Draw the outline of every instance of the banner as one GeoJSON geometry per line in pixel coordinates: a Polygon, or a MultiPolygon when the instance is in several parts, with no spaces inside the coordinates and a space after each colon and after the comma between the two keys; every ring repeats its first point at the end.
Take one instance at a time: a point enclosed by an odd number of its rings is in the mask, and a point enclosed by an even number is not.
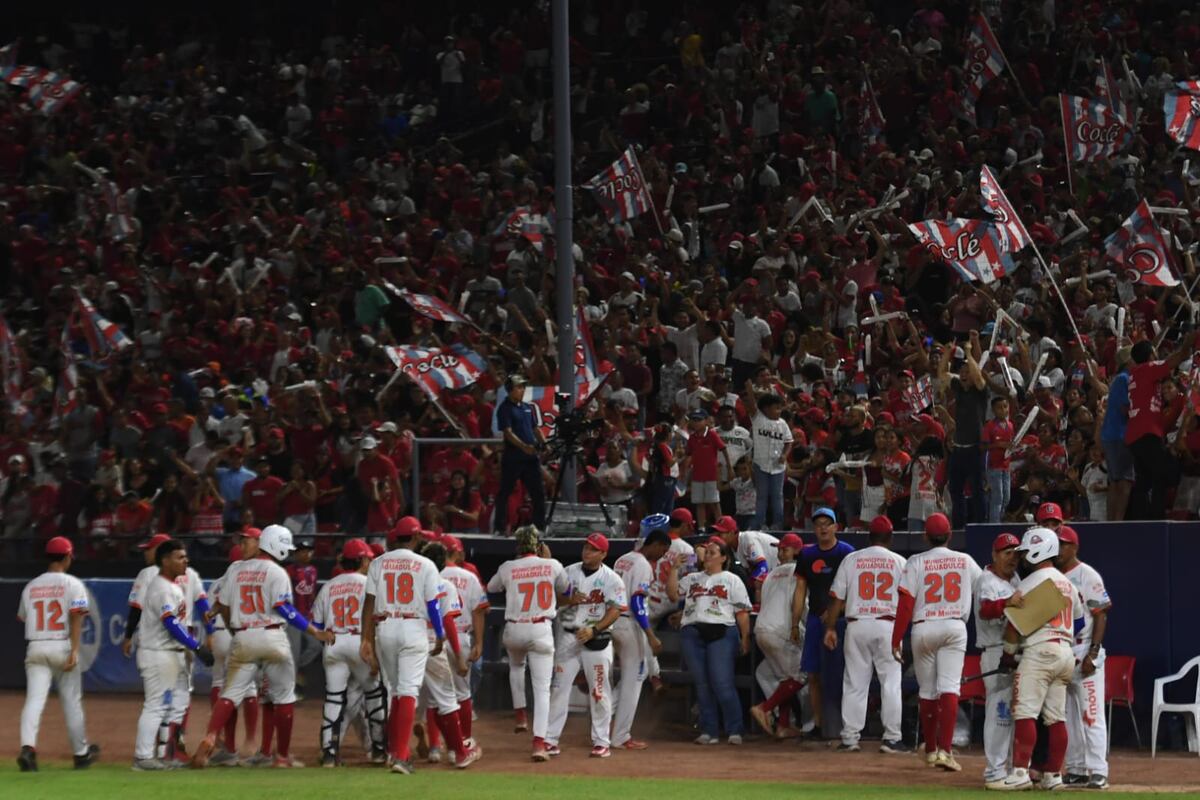
{"type": "Polygon", "coordinates": [[[448,348],[436,349],[407,346],[390,346],[386,348],[387,353],[400,371],[419,386],[431,400],[437,401],[444,391],[461,389],[471,385],[488,369],[483,357],[461,344],[456,344],[448,348]]]}
{"type": "Polygon", "coordinates": [[[886,123],[869,78],[865,77],[860,88],[860,115],[859,124],[863,141],[869,144],[876,142],[883,134],[886,123]]]}
{"type": "Polygon", "coordinates": [[[1118,231],[1108,237],[1104,242],[1107,256],[1121,266],[1129,280],[1153,286],[1175,286],[1179,283],[1172,270],[1170,257],[1165,237],[1155,222],[1147,200],[1143,200],[1118,231]]]}
{"type": "Polygon", "coordinates": [[[904,390],[903,397],[914,418],[934,405],[934,395],[931,377],[925,374],[904,390]]]}
{"type": "Polygon", "coordinates": [[[1182,146],[1200,151],[1200,81],[1177,82],[1176,87],[1181,91],[1169,91],[1164,94],[1163,107],[1167,134],[1182,146]]]}
{"type": "Polygon", "coordinates": [[[1012,265],[1011,257],[1007,251],[1007,244],[996,225],[982,220],[952,218],[948,220],[931,220],[910,224],[909,229],[929,251],[956,269],[965,280],[991,283],[1005,276],[1012,265]]]}
{"type": "Polygon", "coordinates": [[[411,306],[414,311],[423,316],[438,321],[453,323],[465,323],[470,324],[470,320],[461,314],[443,300],[435,296],[410,292],[399,288],[397,292],[400,297],[411,306]]]}
{"type": "Polygon", "coordinates": [[[1102,103],[1112,109],[1120,120],[1128,124],[1131,120],[1128,107],[1122,96],[1120,88],[1105,58],[1100,59],[1100,73],[1095,80],[1095,90],[1096,98],[1102,103]]]}
{"type": "Polygon", "coordinates": [[[9,84],[27,90],[26,101],[36,110],[47,115],[55,113],[77,96],[83,88],[80,84],[55,72],[43,68],[27,66],[8,66],[0,68],[0,77],[9,84]]]}
{"type": "Polygon", "coordinates": [[[99,314],[92,303],[81,294],[77,294],[77,300],[79,311],[79,320],[86,340],[93,357],[97,357],[132,346],[133,342],[124,334],[118,326],[99,314]]]}
{"type": "Polygon", "coordinates": [[[1003,72],[1006,63],[1004,55],[985,16],[981,14],[976,14],[969,30],[966,42],[966,61],[964,65],[964,114],[970,122],[975,123],[975,107],[985,85],[1003,72]]]}
{"type": "Polygon", "coordinates": [[[1008,199],[991,169],[985,163],[980,172],[980,190],[982,207],[994,218],[1007,245],[1008,252],[1016,253],[1033,242],[1031,236],[1008,199]]]}
{"type": "Polygon", "coordinates": [[[652,199],[632,145],[614,162],[581,187],[592,192],[598,204],[602,207],[609,222],[614,223],[624,222],[652,209],[652,199]]]}
{"type": "Polygon", "coordinates": [[[1094,161],[1106,159],[1127,148],[1133,142],[1133,130],[1115,111],[1100,103],[1083,97],[1059,94],[1062,120],[1069,156],[1072,161],[1094,161]]]}

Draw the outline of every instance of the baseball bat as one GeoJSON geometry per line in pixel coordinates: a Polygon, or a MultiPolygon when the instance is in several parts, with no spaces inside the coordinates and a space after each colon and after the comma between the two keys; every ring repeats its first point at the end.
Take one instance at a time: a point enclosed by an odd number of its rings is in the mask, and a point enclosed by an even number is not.
{"type": "Polygon", "coordinates": [[[997,668],[971,676],[963,677],[960,685],[964,685],[968,683],[998,674],[1004,671],[1002,668],[998,667],[997,668]]]}

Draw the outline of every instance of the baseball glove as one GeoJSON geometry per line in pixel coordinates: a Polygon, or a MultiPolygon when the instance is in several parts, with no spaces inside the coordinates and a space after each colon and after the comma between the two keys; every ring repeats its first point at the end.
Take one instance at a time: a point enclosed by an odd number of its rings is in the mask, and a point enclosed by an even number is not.
{"type": "Polygon", "coordinates": [[[211,667],[215,661],[214,656],[210,648],[202,645],[195,652],[195,657],[206,666],[211,667]]]}

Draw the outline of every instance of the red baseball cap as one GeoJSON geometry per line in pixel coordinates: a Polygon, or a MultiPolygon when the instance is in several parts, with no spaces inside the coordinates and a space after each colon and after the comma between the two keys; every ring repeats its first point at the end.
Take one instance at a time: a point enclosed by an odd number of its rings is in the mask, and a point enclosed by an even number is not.
{"type": "Polygon", "coordinates": [[[724,547],[728,547],[724,541],[721,537],[716,535],[711,535],[705,542],[705,544],[710,545],[719,545],[724,547]]]}
{"type": "Polygon", "coordinates": [[[1051,502],[1047,502],[1040,505],[1037,510],[1035,518],[1037,522],[1043,522],[1049,520],[1055,520],[1062,522],[1064,518],[1063,513],[1059,505],[1051,502]]]}
{"type": "Polygon", "coordinates": [[[441,537],[441,541],[445,548],[449,552],[465,552],[464,547],[461,541],[458,537],[448,534],[446,534],[441,537]]]}
{"type": "Polygon", "coordinates": [[[406,516],[399,519],[391,531],[390,538],[401,539],[411,538],[421,532],[421,525],[418,519],[412,516],[406,516]]]}
{"type": "Polygon", "coordinates": [[[871,520],[869,524],[869,532],[872,534],[891,534],[895,529],[889,517],[882,515],[878,515],[871,520]]]}
{"type": "Polygon", "coordinates": [[[241,533],[240,535],[245,538],[259,539],[262,532],[260,528],[254,527],[246,527],[241,533]]]}
{"type": "Polygon", "coordinates": [[[355,538],[346,541],[343,546],[342,551],[342,557],[354,559],[371,558],[373,554],[369,545],[362,538],[355,538]]]}
{"type": "Polygon", "coordinates": [[[603,552],[607,553],[609,549],[609,543],[607,538],[602,534],[597,532],[589,534],[586,539],[586,543],[594,548],[603,552]]]}
{"type": "Polygon", "coordinates": [[[694,519],[692,513],[687,508],[677,508],[672,511],[670,515],[671,522],[675,524],[694,524],[694,519]]]}
{"type": "Polygon", "coordinates": [[[73,544],[68,538],[61,536],[57,536],[48,540],[45,551],[46,555],[73,555],[73,544]]]}
{"type": "Polygon", "coordinates": [[[719,518],[716,522],[712,524],[711,529],[718,532],[723,533],[738,532],[738,526],[733,517],[726,515],[719,518]]]}
{"type": "Polygon", "coordinates": [[[1061,543],[1079,544],[1079,540],[1077,532],[1071,527],[1066,525],[1062,525],[1057,532],[1058,536],[1061,543]]]}
{"type": "Polygon", "coordinates": [[[241,545],[233,545],[228,554],[228,558],[231,563],[243,560],[243,555],[241,545]]]}
{"type": "Polygon", "coordinates": [[[423,529],[420,532],[422,540],[430,542],[440,542],[442,536],[439,532],[423,529]]]}
{"type": "Polygon", "coordinates": [[[786,533],[779,541],[777,545],[780,548],[785,548],[800,549],[804,546],[802,538],[797,533],[786,533]]]}
{"type": "Polygon", "coordinates": [[[383,545],[379,543],[373,543],[369,545],[373,557],[377,557],[381,556],[385,553],[385,549],[383,545]]]}
{"type": "Polygon", "coordinates": [[[157,547],[172,538],[168,533],[155,533],[152,537],[138,545],[138,549],[145,550],[151,549],[157,547]]]}
{"type": "Polygon", "coordinates": [[[942,513],[934,513],[925,520],[925,533],[930,535],[939,536],[949,535],[951,532],[951,524],[948,518],[942,513]]]}
{"type": "Polygon", "coordinates": [[[1012,533],[1005,532],[998,535],[994,540],[992,546],[992,551],[995,552],[1019,546],[1020,540],[1012,533]]]}

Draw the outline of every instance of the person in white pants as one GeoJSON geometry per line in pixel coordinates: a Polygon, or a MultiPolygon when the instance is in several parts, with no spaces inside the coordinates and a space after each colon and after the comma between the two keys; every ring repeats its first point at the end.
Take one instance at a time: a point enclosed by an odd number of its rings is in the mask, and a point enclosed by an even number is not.
{"type": "MultiPolygon", "coordinates": [[[[225,681],[226,666],[233,639],[221,616],[210,611],[209,616],[213,626],[211,641],[214,663],[211,669],[210,710],[218,704],[225,681]]],[[[223,739],[209,759],[209,766],[237,766],[241,763],[236,742],[238,711],[234,710],[226,726],[223,739]]],[[[250,694],[243,700],[242,708],[246,741],[252,742],[256,734],[259,714],[259,692],[262,680],[258,678],[250,694]]],[[[242,537],[241,544],[233,545],[228,555],[231,564],[257,555],[259,529],[250,529],[251,536],[242,537]]],[[[218,597],[225,576],[221,575],[210,587],[211,597],[218,597]]]]}
{"type": "MultiPolygon", "coordinates": [[[[465,557],[464,546],[460,539],[451,535],[443,535],[441,541],[446,550],[446,565],[441,574],[442,579],[457,589],[463,608],[463,613],[456,618],[461,647],[468,653],[467,660],[471,664],[481,658],[487,611],[490,607],[486,592],[477,575],[461,566],[465,557]]],[[[464,740],[472,740],[473,718],[473,708],[470,675],[460,675],[457,671],[453,674],[455,691],[459,706],[459,721],[464,740]]]]}
{"type": "MultiPolygon", "coordinates": [[[[671,543],[667,559],[660,559],[655,566],[655,575],[647,596],[647,609],[651,628],[657,628],[661,621],[680,610],[677,601],[671,599],[667,591],[667,582],[672,579],[676,581],[697,568],[696,548],[685,539],[696,532],[692,513],[687,508],[675,508],[669,516],[662,514],[651,515],[643,519],[640,526],[639,537],[643,539],[651,530],[660,529],[665,518],[671,543]]],[[[648,679],[654,692],[661,692],[664,688],[660,677],[661,669],[657,656],[651,652],[648,658],[648,679]]]]}
{"type": "Polygon", "coordinates": [[[892,657],[891,635],[897,612],[898,590],[907,560],[891,551],[893,525],[887,516],[877,516],[869,524],[868,547],[847,555],[839,565],[831,589],[833,597],[825,622],[824,645],[831,650],[836,649],[838,637],[836,622],[843,610],[847,619],[845,634],[841,742],[837,749],[841,752],[859,752],[861,733],[866,721],[867,702],[872,673],[878,677],[880,687],[881,719],[884,730],[880,750],[886,753],[910,753],[902,739],[901,664],[892,657]]]}
{"type": "MultiPolygon", "coordinates": [[[[976,628],[976,644],[981,650],[980,669],[985,674],[999,667],[1005,628],[1007,624],[1003,609],[1022,603],[1014,594],[1019,580],[1016,575],[1018,538],[1010,533],[1000,533],[992,544],[992,564],[981,573],[975,589],[974,612],[976,628]]],[[[984,781],[990,783],[1004,779],[1010,773],[1013,730],[1013,677],[1011,672],[1001,672],[984,678],[986,697],[983,743],[985,756],[984,781]]]]}
{"type": "Polygon", "coordinates": [[[586,539],[582,552],[582,561],[567,568],[565,575],[567,586],[560,599],[564,606],[560,614],[560,634],[556,645],[548,730],[545,738],[547,751],[552,755],[560,751],[559,742],[568,715],[570,695],[575,677],[582,668],[588,688],[592,741],[591,758],[606,758],[610,756],[610,732],[612,716],[611,676],[613,660],[610,628],[628,607],[622,578],[603,563],[609,548],[608,538],[599,533],[592,533],[586,539]]]}
{"type": "Polygon", "coordinates": [[[1064,525],[1058,531],[1060,550],[1057,567],[1079,591],[1087,612],[1083,628],[1076,636],[1073,649],[1077,664],[1072,682],[1067,688],[1066,711],[1068,746],[1065,765],[1064,784],[1070,786],[1085,786],[1090,789],[1106,789],[1109,785],[1107,754],[1108,748],[1105,697],[1105,652],[1102,644],[1107,628],[1107,616],[1112,605],[1102,578],[1094,568],[1078,559],[1078,534],[1072,527],[1064,525]]]}
{"type": "Polygon", "coordinates": [[[158,573],[144,585],[139,599],[141,608],[138,630],[137,664],[144,688],[144,705],[137,724],[133,765],[134,771],[158,771],[175,768],[176,733],[182,714],[175,699],[180,693],[187,694],[190,687],[188,652],[196,653],[200,660],[208,665],[213,663],[212,653],[188,632],[186,624],[191,614],[189,595],[178,581],[188,575],[188,557],[183,543],[169,538],[156,547],[155,560],[158,573]]]}
{"type": "MultiPolygon", "coordinates": [[[[647,596],[654,578],[654,564],[665,558],[671,546],[671,540],[665,528],[652,530],[644,539],[640,550],[633,550],[617,559],[613,570],[622,578],[630,610],[622,613],[612,627],[613,637],[621,678],[616,690],[616,703],[613,715],[612,747],[630,750],[645,750],[648,743],[632,738],[632,727],[642,688],[648,672],[648,656],[661,650],[661,644],[651,625],[647,607],[647,596]]],[[[672,601],[678,601],[677,571],[673,568],[668,571],[666,590],[672,601]]]]}
{"type": "Polygon", "coordinates": [[[552,624],[558,609],[557,596],[567,589],[564,567],[557,560],[539,555],[541,550],[540,533],[535,526],[523,526],[514,533],[517,558],[502,564],[486,586],[488,593],[505,593],[505,626],[501,640],[507,652],[517,733],[527,729],[524,671],[528,661],[533,688],[532,761],[545,763],[551,755],[546,745],[555,644],[552,624]]]}
{"type": "Polygon", "coordinates": [[[793,700],[805,687],[801,666],[803,631],[798,644],[791,635],[791,607],[795,583],[796,555],[803,549],[803,541],[797,534],[788,533],[778,543],[778,565],[766,574],[761,583],[760,611],[754,627],[754,638],[764,657],[754,673],[766,700],[749,708],[751,716],[763,730],[777,738],[788,738],[800,734],[791,724],[791,708],[793,700]]]}
{"type": "Polygon", "coordinates": [[[99,748],[88,743],[82,700],[82,670],[79,666],[79,654],[83,620],[90,612],[88,593],[81,581],[67,573],[73,562],[73,545],[66,537],[54,537],[47,542],[45,553],[48,561],[47,571],[28,583],[23,589],[17,615],[24,623],[26,646],[25,666],[27,682],[26,699],[20,718],[21,749],[17,761],[21,772],[38,771],[36,750],[41,718],[51,686],[56,684],[76,769],[86,768],[97,759],[99,748]]]}

